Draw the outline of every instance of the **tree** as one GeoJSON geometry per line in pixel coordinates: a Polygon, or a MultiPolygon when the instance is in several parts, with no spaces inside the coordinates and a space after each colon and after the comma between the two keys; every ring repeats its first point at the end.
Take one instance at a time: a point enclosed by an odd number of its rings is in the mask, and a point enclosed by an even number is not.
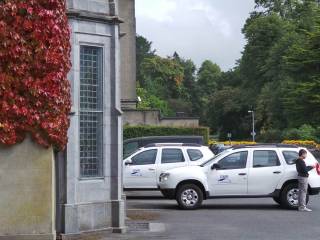
{"type": "Polygon", "coordinates": [[[155,54],[156,50],[152,50],[152,42],[148,41],[147,39],[143,37],[138,35],[137,37],[136,35],[136,54],[137,80],[140,84],[142,86],[144,86],[143,77],[141,71],[141,66],[143,62],[146,58],[150,58],[155,56],[155,54]]]}
{"type": "Polygon", "coordinates": [[[209,60],[205,60],[202,64],[198,72],[197,78],[197,82],[201,89],[202,93],[209,95],[215,90],[217,86],[217,82],[221,75],[221,71],[220,67],[216,64],[209,60]]]}
{"type": "Polygon", "coordinates": [[[146,58],[141,65],[141,74],[144,81],[144,88],[151,94],[159,97],[162,99],[177,98],[181,90],[182,83],[183,79],[183,70],[181,66],[178,62],[171,58],[164,58],[157,56],[150,58],[146,58]]]}
{"type": "Polygon", "coordinates": [[[35,141],[45,147],[52,145],[62,149],[67,142],[67,130],[69,126],[68,115],[70,111],[70,88],[67,77],[70,67],[70,35],[66,13],[65,0],[1,0],[0,5],[0,119],[0,143],[11,145],[24,140],[26,134],[30,134],[35,141]]]}

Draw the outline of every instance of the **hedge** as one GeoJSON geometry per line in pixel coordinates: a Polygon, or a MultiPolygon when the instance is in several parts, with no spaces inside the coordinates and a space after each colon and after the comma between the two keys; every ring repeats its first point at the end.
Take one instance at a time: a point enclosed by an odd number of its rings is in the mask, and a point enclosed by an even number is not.
{"type": "Polygon", "coordinates": [[[197,127],[193,128],[189,127],[176,127],[154,126],[124,126],[123,135],[124,139],[128,139],[133,138],[151,136],[164,136],[185,135],[190,135],[203,136],[205,145],[206,144],[208,144],[209,138],[209,128],[207,127],[197,127]]]}

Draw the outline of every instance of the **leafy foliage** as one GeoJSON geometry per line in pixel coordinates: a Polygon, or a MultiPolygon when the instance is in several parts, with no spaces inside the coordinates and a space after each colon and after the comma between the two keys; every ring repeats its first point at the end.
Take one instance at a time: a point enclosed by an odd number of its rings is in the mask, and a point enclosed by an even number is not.
{"type": "Polygon", "coordinates": [[[62,149],[67,141],[67,131],[69,124],[68,116],[70,109],[70,88],[67,77],[70,67],[70,47],[69,38],[70,34],[66,14],[65,0],[2,0],[0,4],[0,120],[0,143],[10,145],[23,141],[28,132],[36,142],[45,147],[52,145],[62,149]]]}
{"type": "Polygon", "coordinates": [[[219,66],[208,60],[204,61],[198,71],[191,60],[184,60],[175,52],[171,58],[160,61],[164,64],[150,65],[145,80],[150,83],[143,86],[147,91],[168,102],[169,107],[175,111],[185,109],[185,105],[189,105],[190,110],[188,114],[199,116],[201,124],[210,127],[212,132],[218,135],[221,140],[227,139],[227,133],[232,133],[233,139],[250,139],[251,125],[251,117],[247,110],[254,110],[256,114],[256,129],[258,141],[279,141],[285,138],[305,139],[309,138],[316,140],[320,138],[319,124],[320,120],[320,6],[319,0],[255,0],[256,6],[244,26],[242,31],[247,41],[242,54],[235,68],[226,72],[221,72],[219,66]],[[183,71],[179,84],[171,84],[175,81],[164,82],[168,77],[168,69],[173,69],[171,60],[177,68],[183,71]]]}

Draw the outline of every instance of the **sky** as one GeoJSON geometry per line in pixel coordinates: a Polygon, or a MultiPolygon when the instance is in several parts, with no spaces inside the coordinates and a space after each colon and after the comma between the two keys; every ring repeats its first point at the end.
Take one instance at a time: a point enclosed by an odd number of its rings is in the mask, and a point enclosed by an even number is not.
{"type": "Polygon", "coordinates": [[[254,8],[254,0],[136,0],[136,14],[137,34],[144,36],[153,43],[153,48],[157,50],[157,54],[164,57],[171,56],[176,51],[182,57],[186,59],[192,59],[199,67],[203,61],[208,59],[216,63],[225,71],[234,67],[236,62],[241,56],[241,52],[245,44],[245,40],[241,32],[243,26],[250,13],[254,8]]]}

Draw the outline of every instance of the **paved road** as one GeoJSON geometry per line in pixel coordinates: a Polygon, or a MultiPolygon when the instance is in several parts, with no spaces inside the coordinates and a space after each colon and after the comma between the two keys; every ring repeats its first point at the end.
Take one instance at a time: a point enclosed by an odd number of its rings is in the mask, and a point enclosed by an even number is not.
{"type": "Polygon", "coordinates": [[[266,240],[276,240],[280,239],[287,240],[316,240],[320,239],[320,196],[311,197],[310,202],[310,207],[315,211],[308,213],[282,209],[270,199],[229,199],[209,200],[205,201],[201,209],[194,211],[187,211],[179,210],[175,201],[162,199],[157,193],[152,193],[152,197],[145,198],[143,193],[129,193],[127,204],[127,210],[130,221],[139,223],[146,222],[156,223],[155,232],[132,232],[123,236],[113,236],[109,239],[148,239],[209,240],[233,240],[238,239],[249,240],[253,239],[266,240]],[[157,223],[164,223],[166,231],[161,231],[161,226],[157,223]],[[158,226],[161,232],[156,232],[158,226]]]}

